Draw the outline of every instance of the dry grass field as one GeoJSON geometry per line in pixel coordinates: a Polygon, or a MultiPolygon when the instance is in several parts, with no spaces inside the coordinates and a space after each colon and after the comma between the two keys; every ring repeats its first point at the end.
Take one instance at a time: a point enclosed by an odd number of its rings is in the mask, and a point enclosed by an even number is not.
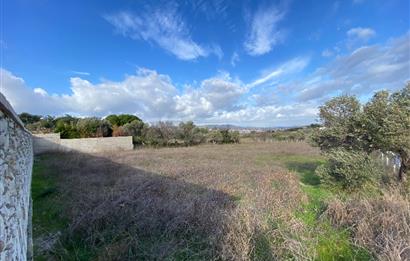
{"type": "Polygon", "coordinates": [[[399,210],[404,226],[398,226],[391,236],[394,244],[399,238],[401,245],[393,251],[379,245],[373,246],[371,237],[351,230],[356,221],[339,219],[337,215],[347,216],[353,204],[335,199],[333,193],[321,187],[319,179],[314,175],[314,169],[323,162],[318,150],[303,142],[274,142],[270,143],[248,143],[229,145],[204,145],[192,147],[152,149],[148,148],[127,152],[88,155],[79,153],[44,155],[36,159],[33,182],[34,214],[33,218],[35,253],[38,260],[286,260],[369,260],[386,257],[388,252],[392,255],[390,259],[406,257],[410,243],[406,238],[410,233],[405,225],[410,223],[409,200],[400,201],[404,209],[399,210]]]}

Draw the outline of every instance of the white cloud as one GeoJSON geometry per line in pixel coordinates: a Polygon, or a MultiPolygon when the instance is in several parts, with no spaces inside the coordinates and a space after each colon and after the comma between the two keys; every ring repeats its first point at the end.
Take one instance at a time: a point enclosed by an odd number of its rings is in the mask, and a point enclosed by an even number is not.
{"type": "Polygon", "coordinates": [[[239,56],[237,52],[234,52],[231,57],[231,58],[230,62],[233,67],[237,66],[236,65],[240,60],[239,56]]]}
{"type": "Polygon", "coordinates": [[[330,57],[334,55],[334,54],[331,50],[327,49],[323,50],[325,51],[322,51],[321,55],[324,57],[330,57]]]}
{"type": "Polygon", "coordinates": [[[89,72],[79,71],[78,71],[73,70],[69,72],[72,74],[74,74],[84,76],[88,76],[91,74],[89,72]]]}
{"type": "Polygon", "coordinates": [[[348,31],[347,32],[347,36],[352,40],[358,40],[363,42],[367,42],[368,40],[376,35],[376,33],[373,29],[369,28],[355,27],[357,28],[353,28],[348,31]]]}
{"type": "Polygon", "coordinates": [[[116,31],[127,37],[137,40],[142,40],[154,43],[182,60],[192,60],[201,57],[205,57],[212,53],[221,58],[223,54],[222,50],[218,45],[214,44],[208,47],[203,46],[193,41],[187,26],[175,8],[161,8],[163,9],[151,10],[146,10],[141,14],[133,14],[129,12],[121,12],[104,16],[104,18],[116,28],[116,31]]]}
{"type": "Polygon", "coordinates": [[[267,8],[259,8],[257,12],[253,15],[250,26],[250,30],[245,41],[244,46],[248,54],[255,56],[261,55],[270,52],[274,46],[283,40],[284,36],[284,32],[278,29],[277,24],[284,18],[285,12],[278,10],[276,7],[272,6],[267,8]]]}
{"type": "Polygon", "coordinates": [[[79,77],[70,78],[71,88],[67,94],[50,94],[42,88],[30,88],[23,80],[4,69],[0,69],[2,82],[1,91],[19,113],[25,111],[32,113],[59,115],[67,113],[85,116],[103,116],[113,113],[135,113],[146,121],[167,120],[193,120],[197,123],[227,123],[260,126],[284,126],[313,123],[316,118],[317,107],[327,99],[340,93],[355,94],[364,97],[379,89],[396,90],[403,87],[405,82],[410,80],[410,33],[394,39],[383,45],[363,46],[346,55],[339,55],[330,62],[307,76],[301,74],[309,63],[309,57],[296,57],[268,71],[256,80],[246,83],[232,77],[227,73],[222,72],[217,75],[192,84],[182,89],[175,86],[170,77],[149,69],[139,69],[135,74],[127,76],[121,81],[103,81],[95,84],[79,77]],[[299,80],[294,80],[296,75],[299,80]]]}
{"type": "Polygon", "coordinates": [[[103,116],[113,112],[121,112],[136,113],[146,118],[169,117],[173,115],[174,102],[172,98],[178,92],[169,77],[146,69],[140,69],[136,75],[128,76],[121,82],[111,82],[107,81],[97,84],[93,84],[86,80],[76,77],[70,79],[71,87],[71,94],[50,95],[44,90],[40,88],[30,89],[22,79],[1,68],[1,73],[4,80],[2,91],[16,110],[20,112],[27,111],[32,113],[57,115],[67,113],[71,113],[83,115],[92,115],[103,116]]]}
{"type": "Polygon", "coordinates": [[[283,106],[271,105],[256,107],[257,106],[249,106],[233,111],[225,111],[207,119],[207,122],[212,123],[229,123],[241,125],[266,126],[287,126],[306,125],[314,122],[317,117],[318,110],[317,109],[317,104],[313,103],[296,103],[283,106]]]}
{"type": "Polygon", "coordinates": [[[249,84],[248,85],[249,87],[253,87],[267,83],[282,76],[286,74],[287,75],[296,73],[302,71],[308,64],[310,60],[311,59],[304,57],[299,57],[288,61],[284,63],[278,67],[273,69],[263,76],[255,80],[249,84]]]}
{"type": "Polygon", "coordinates": [[[235,109],[238,101],[242,95],[246,93],[247,89],[240,82],[232,80],[228,74],[223,75],[207,79],[201,82],[200,88],[196,88],[187,87],[184,94],[178,95],[174,98],[176,102],[176,109],[180,114],[184,118],[194,119],[196,117],[200,117],[205,118],[221,111],[230,111],[235,109]]]}
{"type": "Polygon", "coordinates": [[[310,106],[294,105],[279,106],[272,103],[261,104],[257,106],[253,106],[241,101],[249,92],[247,85],[238,80],[234,80],[226,73],[221,73],[216,76],[201,81],[198,86],[188,86],[179,92],[168,76],[159,74],[153,70],[141,69],[134,75],[127,76],[124,80],[117,82],[104,81],[98,84],[94,84],[78,77],[71,78],[71,92],[66,94],[49,94],[42,88],[31,89],[25,84],[24,80],[1,68],[1,72],[4,84],[1,90],[17,112],[27,112],[44,115],[61,115],[66,113],[84,116],[103,116],[113,113],[133,113],[147,121],[166,120],[194,120],[198,123],[230,123],[256,125],[262,126],[279,124],[283,125],[303,123],[313,120],[310,106]],[[280,118],[283,114],[288,118],[280,118]]]}
{"type": "Polygon", "coordinates": [[[378,45],[366,46],[358,48],[349,54],[344,56],[340,56],[324,67],[319,69],[302,83],[299,84],[299,99],[304,101],[329,97],[339,93],[347,93],[361,95],[370,93],[383,88],[393,90],[403,87],[405,82],[410,80],[410,34],[408,33],[401,37],[393,39],[384,45],[378,45]]]}
{"type": "Polygon", "coordinates": [[[47,96],[48,94],[44,89],[40,88],[34,88],[33,92],[36,94],[38,94],[42,96],[47,96]]]}

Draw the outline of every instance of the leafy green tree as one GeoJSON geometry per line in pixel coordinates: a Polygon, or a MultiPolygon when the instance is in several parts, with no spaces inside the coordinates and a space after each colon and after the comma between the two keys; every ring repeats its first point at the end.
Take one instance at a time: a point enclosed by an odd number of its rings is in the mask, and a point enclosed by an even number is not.
{"type": "Polygon", "coordinates": [[[366,137],[367,145],[365,149],[371,150],[380,150],[384,152],[389,151],[393,152],[399,155],[401,160],[401,164],[398,175],[398,180],[405,180],[410,168],[410,83],[408,83],[405,88],[390,95],[387,91],[383,91],[376,93],[371,101],[364,106],[364,130],[367,135],[366,137]]]}
{"type": "Polygon", "coordinates": [[[76,127],[79,133],[81,138],[96,137],[97,130],[100,125],[101,120],[95,117],[91,117],[93,118],[87,118],[79,119],[76,124],[76,127]]]}
{"type": "Polygon", "coordinates": [[[143,132],[144,128],[146,128],[145,124],[141,121],[139,120],[135,120],[131,122],[126,124],[121,127],[125,135],[133,136],[133,143],[136,144],[143,144],[143,132]]]}
{"type": "Polygon", "coordinates": [[[31,114],[24,112],[18,115],[21,120],[25,125],[30,124],[32,124],[40,121],[42,116],[36,115],[31,114]]]}
{"type": "Polygon", "coordinates": [[[198,127],[191,121],[187,121],[189,122],[181,122],[179,125],[179,137],[183,140],[185,145],[192,145],[199,144],[205,141],[206,137],[206,130],[198,127]]]}
{"type": "Polygon", "coordinates": [[[112,132],[111,126],[110,126],[109,122],[95,117],[93,117],[89,118],[79,119],[76,124],[76,127],[81,137],[81,138],[96,137],[106,137],[111,136],[112,132]]]}
{"type": "Polygon", "coordinates": [[[60,133],[62,139],[63,138],[67,139],[74,138],[80,138],[80,134],[77,129],[76,126],[78,119],[69,115],[64,115],[66,116],[60,117],[55,119],[55,127],[54,132],[59,133],[60,133]]]}
{"type": "Polygon", "coordinates": [[[320,148],[325,151],[339,147],[352,150],[360,150],[370,153],[377,150],[384,152],[390,151],[399,155],[401,162],[398,177],[400,181],[405,180],[410,168],[410,83],[408,83],[405,88],[390,95],[385,91],[377,92],[369,102],[364,105],[362,110],[358,101],[355,97],[347,96],[336,97],[327,102],[324,106],[320,107],[320,117],[324,127],[314,135],[313,139],[320,148]]]}
{"type": "Polygon", "coordinates": [[[126,114],[122,114],[118,115],[112,114],[114,115],[110,115],[105,118],[108,122],[110,122],[112,126],[122,126],[133,121],[137,120],[142,122],[142,120],[138,117],[134,115],[126,114]]]}
{"type": "Polygon", "coordinates": [[[332,99],[319,108],[319,115],[324,127],[322,130],[312,137],[315,142],[323,151],[337,147],[342,147],[352,149],[356,149],[361,148],[361,144],[360,137],[356,135],[358,134],[357,125],[360,121],[361,113],[360,104],[356,97],[350,96],[341,96],[332,99]]]}
{"type": "Polygon", "coordinates": [[[53,129],[55,126],[55,121],[54,117],[53,117],[49,115],[44,117],[40,120],[40,125],[42,128],[49,129],[53,129]]]}

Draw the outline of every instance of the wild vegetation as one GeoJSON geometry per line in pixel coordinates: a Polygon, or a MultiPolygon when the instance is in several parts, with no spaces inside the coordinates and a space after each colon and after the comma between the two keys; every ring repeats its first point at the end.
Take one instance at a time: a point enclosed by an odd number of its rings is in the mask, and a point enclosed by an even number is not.
{"type": "MultiPolygon", "coordinates": [[[[379,153],[394,152],[405,165],[409,145],[408,138],[410,105],[409,86],[393,94],[378,92],[371,101],[362,106],[354,97],[343,96],[332,99],[320,108],[321,126],[311,126],[312,145],[304,141],[284,141],[256,142],[252,139],[243,139],[240,144],[206,145],[169,148],[143,148],[136,151],[86,155],[78,153],[45,155],[36,158],[33,179],[33,217],[36,259],[111,260],[410,260],[410,201],[408,197],[407,169],[402,167],[395,174],[391,169],[383,167],[379,153]]],[[[186,144],[196,144],[199,131],[190,123],[177,126],[183,134],[186,144]]],[[[168,140],[175,127],[166,125],[152,131],[168,140]]],[[[219,140],[226,139],[226,132],[220,132],[219,140]]]]}
{"type": "Polygon", "coordinates": [[[79,118],[68,115],[59,117],[32,115],[28,113],[21,113],[20,117],[28,129],[34,133],[51,133],[53,132],[60,133],[62,139],[99,137],[124,136],[133,136],[133,141],[135,145],[153,146],[187,146],[196,145],[207,142],[220,144],[225,143],[239,143],[239,132],[222,129],[220,130],[210,130],[196,126],[192,121],[182,122],[177,125],[171,122],[158,122],[154,124],[150,124],[144,123],[141,119],[134,115],[127,114],[115,115],[110,115],[102,119],[97,117],[79,118]]]}
{"type": "Polygon", "coordinates": [[[377,92],[369,102],[362,106],[354,96],[342,96],[334,98],[329,101],[324,105],[320,107],[320,117],[323,123],[324,128],[320,129],[313,138],[314,141],[320,148],[326,154],[330,155],[329,167],[327,169],[327,174],[336,178],[339,178],[341,182],[351,179],[361,179],[365,176],[371,174],[366,172],[373,172],[373,177],[377,177],[377,171],[375,171],[370,161],[371,153],[376,152],[392,152],[396,154],[400,161],[400,168],[398,172],[397,178],[399,182],[405,182],[406,180],[410,163],[410,83],[403,89],[391,94],[386,91],[377,92]],[[357,171],[350,173],[354,175],[342,177],[338,170],[345,174],[348,169],[353,170],[355,167],[357,171]],[[357,167],[353,166],[354,158],[363,160],[361,161],[356,160],[357,167]],[[362,164],[368,165],[364,166],[357,166],[362,164]],[[337,153],[338,157],[334,157],[337,153]]]}

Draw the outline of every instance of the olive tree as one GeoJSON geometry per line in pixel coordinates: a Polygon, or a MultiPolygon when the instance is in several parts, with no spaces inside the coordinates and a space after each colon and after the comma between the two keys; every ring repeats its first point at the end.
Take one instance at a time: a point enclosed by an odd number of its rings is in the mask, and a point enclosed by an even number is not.
{"type": "Polygon", "coordinates": [[[366,149],[370,151],[374,150],[389,151],[396,153],[400,156],[401,164],[398,175],[398,179],[401,180],[405,179],[410,167],[410,83],[408,83],[405,88],[390,95],[388,92],[384,91],[379,92],[374,95],[373,99],[364,106],[363,118],[364,128],[366,135],[365,137],[367,146],[366,149]]]}
{"type": "Polygon", "coordinates": [[[341,147],[349,149],[357,149],[361,147],[361,140],[359,135],[358,123],[360,122],[361,112],[360,104],[356,97],[352,96],[342,96],[331,99],[319,108],[319,115],[324,127],[312,137],[315,143],[324,151],[337,147],[341,147]]]}
{"type": "Polygon", "coordinates": [[[387,91],[381,91],[376,93],[370,101],[361,108],[359,101],[354,96],[341,96],[332,99],[320,107],[320,118],[323,124],[323,128],[314,135],[313,139],[320,148],[324,151],[336,148],[343,148],[353,150],[361,150],[369,153],[376,150],[384,152],[390,151],[395,153],[400,156],[401,166],[399,170],[398,179],[401,181],[405,179],[410,167],[410,82],[405,88],[390,95],[387,91]]]}

